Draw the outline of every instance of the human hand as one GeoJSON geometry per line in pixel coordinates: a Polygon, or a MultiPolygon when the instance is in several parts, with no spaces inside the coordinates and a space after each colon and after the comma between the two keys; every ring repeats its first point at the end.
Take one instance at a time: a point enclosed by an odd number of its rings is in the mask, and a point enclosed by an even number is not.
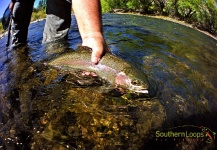
{"type": "Polygon", "coordinates": [[[13,12],[14,2],[12,0],[9,5],[9,8],[11,12],[13,12]]]}
{"type": "Polygon", "coordinates": [[[83,38],[82,46],[87,46],[91,48],[92,48],[92,50],[91,61],[95,64],[97,64],[106,52],[109,52],[109,49],[106,43],[102,34],[103,33],[93,33],[95,34],[90,34],[87,36],[83,38]]]}

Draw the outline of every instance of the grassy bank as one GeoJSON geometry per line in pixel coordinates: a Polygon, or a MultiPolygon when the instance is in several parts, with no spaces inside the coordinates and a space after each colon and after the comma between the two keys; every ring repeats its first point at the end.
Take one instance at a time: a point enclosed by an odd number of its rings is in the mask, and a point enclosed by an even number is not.
{"type": "Polygon", "coordinates": [[[217,39],[217,35],[215,34],[211,34],[210,32],[203,30],[200,29],[194,26],[194,24],[191,24],[186,22],[182,20],[180,20],[170,17],[166,16],[162,16],[158,15],[159,16],[149,16],[147,17],[152,17],[161,19],[173,22],[186,26],[197,30],[203,33],[204,34],[205,34],[215,39],[216,41],[217,39]]]}
{"type": "Polygon", "coordinates": [[[215,34],[211,34],[210,32],[203,30],[200,29],[194,26],[194,24],[191,24],[183,20],[180,20],[180,19],[167,16],[159,15],[146,15],[138,13],[134,13],[130,12],[131,13],[127,12],[123,13],[124,12],[118,12],[115,14],[125,14],[136,15],[149,17],[156,18],[169,21],[173,22],[189,27],[199,31],[202,32],[202,33],[207,35],[211,37],[216,40],[217,40],[217,35],[215,34]]]}
{"type": "Polygon", "coordinates": [[[145,15],[160,16],[164,16],[174,18],[177,20],[186,21],[184,22],[192,25],[196,28],[201,30],[206,31],[213,35],[217,35],[217,1],[215,0],[101,0],[103,13],[104,12],[124,12],[141,14],[145,15]]]}
{"type": "Polygon", "coordinates": [[[3,27],[1,22],[0,24],[0,34],[4,33],[3,27]]]}
{"type": "Polygon", "coordinates": [[[38,9],[40,10],[35,9],[32,14],[31,21],[31,22],[44,18],[46,18],[46,14],[44,9],[38,9]]]}

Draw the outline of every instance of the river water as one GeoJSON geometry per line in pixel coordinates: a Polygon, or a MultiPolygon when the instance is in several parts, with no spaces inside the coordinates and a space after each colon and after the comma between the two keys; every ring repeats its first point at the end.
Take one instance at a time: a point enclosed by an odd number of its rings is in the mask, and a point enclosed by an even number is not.
{"type": "MultiPolygon", "coordinates": [[[[33,23],[29,26],[28,46],[17,48],[5,48],[6,37],[0,40],[0,110],[0,149],[98,149],[199,149],[206,148],[215,149],[215,134],[217,130],[217,75],[216,71],[217,65],[217,41],[193,29],[178,24],[163,20],[150,18],[142,16],[110,14],[103,14],[103,28],[106,41],[113,54],[131,63],[147,75],[150,87],[148,95],[136,95],[129,93],[122,95],[114,95],[110,93],[101,93],[97,91],[99,85],[81,86],[69,83],[63,80],[64,73],[59,72],[44,65],[44,62],[56,56],[60,53],[76,49],[81,40],[74,16],[72,16],[72,23],[67,42],[58,42],[42,45],[42,36],[45,20],[33,23]],[[178,132],[180,128],[192,132],[197,128],[198,133],[203,126],[206,131],[203,138],[169,137],[157,137],[156,131],[171,131],[178,132]]],[[[75,74],[72,78],[78,78],[75,74]]]]}

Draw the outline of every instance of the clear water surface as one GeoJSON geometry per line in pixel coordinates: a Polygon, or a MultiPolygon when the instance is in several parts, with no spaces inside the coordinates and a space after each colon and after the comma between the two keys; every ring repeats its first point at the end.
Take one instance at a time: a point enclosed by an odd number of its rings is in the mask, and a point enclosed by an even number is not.
{"type": "Polygon", "coordinates": [[[208,143],[201,141],[178,140],[170,142],[164,140],[163,142],[156,141],[156,131],[162,131],[170,128],[187,125],[204,126],[216,133],[217,127],[216,121],[217,117],[217,75],[216,71],[217,67],[217,41],[193,29],[178,24],[163,20],[150,18],[142,16],[110,14],[103,14],[103,26],[105,38],[113,54],[128,61],[147,75],[150,86],[149,98],[148,96],[133,95],[128,93],[119,96],[115,96],[110,93],[106,94],[102,94],[96,90],[98,85],[83,87],[72,84],[63,79],[64,73],[58,71],[44,66],[43,63],[51,58],[56,57],[59,53],[76,49],[81,40],[74,16],[72,16],[72,22],[68,41],[60,43],[57,42],[45,45],[41,45],[43,29],[45,21],[36,22],[31,24],[29,28],[28,46],[17,48],[5,48],[6,37],[0,40],[0,126],[0,149],[96,149],[176,149],[182,149],[186,147],[189,149],[208,147],[214,150],[216,142],[208,143]]]}

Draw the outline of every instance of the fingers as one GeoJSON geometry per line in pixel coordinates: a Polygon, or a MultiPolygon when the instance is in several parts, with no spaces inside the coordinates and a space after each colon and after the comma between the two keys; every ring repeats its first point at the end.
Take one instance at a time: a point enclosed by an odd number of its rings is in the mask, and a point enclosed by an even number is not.
{"type": "Polygon", "coordinates": [[[102,57],[103,57],[104,53],[108,51],[108,46],[107,46],[103,37],[104,36],[92,35],[93,36],[86,37],[83,41],[82,45],[85,46],[87,46],[93,49],[92,50],[91,60],[94,64],[98,64],[98,63],[102,57]]]}

